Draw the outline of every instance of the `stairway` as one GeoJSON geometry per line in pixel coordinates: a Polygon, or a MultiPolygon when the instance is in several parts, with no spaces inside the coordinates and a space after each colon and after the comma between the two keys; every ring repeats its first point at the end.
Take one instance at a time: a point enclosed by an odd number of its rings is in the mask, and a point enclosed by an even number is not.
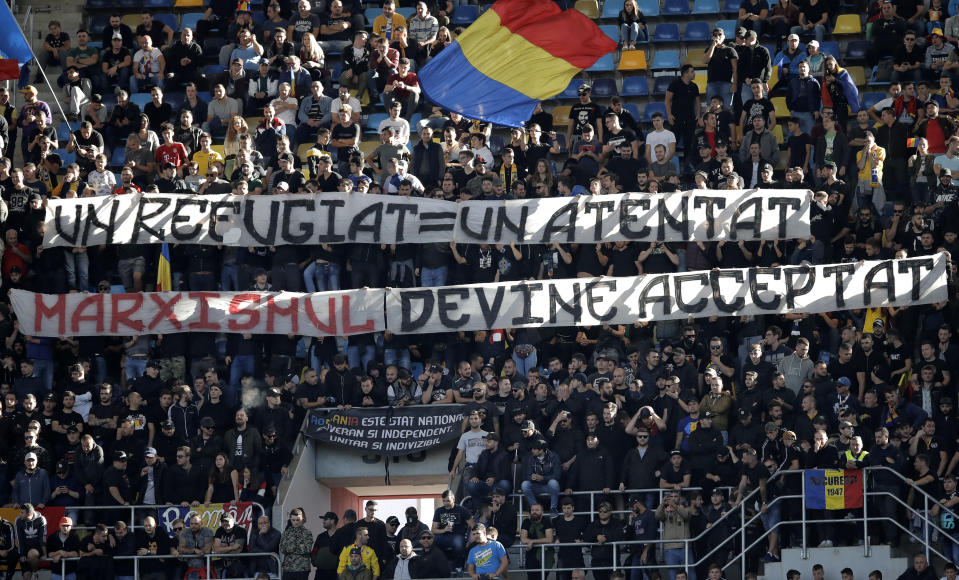
{"type": "Polygon", "coordinates": [[[804,577],[811,577],[813,564],[823,564],[827,578],[839,577],[839,571],[847,567],[852,569],[856,578],[868,578],[871,571],[878,570],[883,572],[884,577],[896,577],[910,566],[908,558],[894,556],[890,547],[886,545],[870,546],[870,555],[864,558],[863,546],[823,548],[809,548],[807,559],[803,559],[800,549],[783,549],[781,555],[781,563],[765,563],[763,573],[758,580],[783,580],[787,571],[791,569],[798,570],[804,577]]]}

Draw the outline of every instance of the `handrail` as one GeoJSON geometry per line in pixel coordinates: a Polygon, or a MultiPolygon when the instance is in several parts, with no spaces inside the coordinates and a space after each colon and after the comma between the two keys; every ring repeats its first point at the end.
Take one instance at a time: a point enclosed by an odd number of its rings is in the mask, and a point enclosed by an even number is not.
{"type": "MultiPolygon", "coordinates": [[[[276,561],[278,577],[282,579],[282,562],[278,554],[274,552],[243,552],[233,554],[210,554],[181,556],[169,554],[165,555],[142,555],[120,556],[111,556],[111,560],[132,560],[134,564],[134,578],[139,578],[139,561],[144,560],[174,559],[181,560],[205,558],[206,578],[211,578],[212,559],[255,558],[271,557],[276,561]]],[[[72,557],[68,558],[60,558],[58,562],[61,567],[61,578],[66,578],[66,565],[68,561],[81,561],[83,557],[72,557]]],[[[40,561],[54,562],[49,557],[40,561]]]]}
{"type": "MultiPolygon", "coordinates": [[[[863,467],[863,513],[861,517],[846,518],[842,522],[851,523],[862,522],[864,555],[869,555],[868,522],[890,521],[909,536],[923,543],[928,558],[931,552],[941,557],[946,557],[940,551],[931,546],[931,529],[948,535],[929,514],[931,505],[938,505],[940,509],[958,516],[957,512],[939,504],[937,499],[915,486],[907,482],[905,476],[886,466],[863,467]],[[922,537],[916,535],[910,528],[887,516],[869,515],[867,499],[886,495],[923,521],[922,537]],[[918,492],[923,500],[923,513],[909,505],[900,497],[890,492],[870,490],[869,476],[878,471],[887,471],[896,475],[903,484],[918,492]]],[[[713,525],[738,516],[739,524],[737,532],[724,539],[707,553],[695,558],[691,546],[712,532],[710,527],[694,537],[682,539],[630,540],[613,541],[600,544],[596,542],[585,542],[538,544],[540,560],[540,577],[544,580],[549,572],[569,572],[575,569],[553,566],[547,570],[545,566],[547,549],[570,547],[591,548],[596,546],[613,547],[613,560],[610,566],[589,566],[594,570],[618,570],[675,568],[672,564],[645,565],[619,564],[619,558],[623,548],[634,545],[652,546],[682,543],[688,559],[685,568],[697,567],[712,561],[714,553],[722,549],[731,541],[740,540],[742,544],[733,557],[723,564],[724,571],[737,562],[743,560],[750,550],[766,539],[770,531],[765,531],[747,545],[745,529],[761,518],[760,511],[746,517],[747,505],[751,504],[760,492],[758,488],[751,491],[716,521],[713,525]]],[[[770,506],[786,500],[802,500],[802,519],[798,522],[802,528],[802,549],[804,557],[807,549],[806,524],[836,524],[836,520],[813,520],[806,517],[805,494],[805,478],[801,478],[802,488],[800,494],[779,495],[770,502],[770,506]]],[[[777,478],[804,474],[806,470],[779,470],[767,480],[767,485],[777,478]]],[[[660,492],[669,490],[651,489],[647,490],[628,490],[620,493],[660,492]]],[[[578,495],[593,494],[602,492],[573,492],[578,495]]],[[[685,488],[683,492],[692,491],[699,488],[685,488]]],[[[519,497],[522,502],[522,494],[513,494],[519,497]]]]}

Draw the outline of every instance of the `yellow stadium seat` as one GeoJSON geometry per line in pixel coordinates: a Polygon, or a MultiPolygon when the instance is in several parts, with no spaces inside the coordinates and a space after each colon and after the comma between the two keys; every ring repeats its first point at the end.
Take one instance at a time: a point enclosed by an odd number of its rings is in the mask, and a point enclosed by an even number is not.
{"type": "Polygon", "coordinates": [[[133,14],[127,14],[121,17],[121,23],[128,25],[131,29],[136,30],[136,27],[142,23],[142,13],[137,13],[133,14]]]}
{"type": "Polygon", "coordinates": [[[212,150],[219,153],[221,155],[225,157],[224,149],[224,145],[220,144],[215,144],[211,146],[212,150]]]}
{"type": "Polygon", "coordinates": [[[176,0],[175,5],[176,8],[199,8],[203,6],[203,0],[176,0]]]}
{"type": "Polygon", "coordinates": [[[582,13],[591,19],[596,19],[600,17],[599,6],[597,0],[577,0],[574,6],[574,8],[582,13]]]}
{"type": "Polygon", "coordinates": [[[693,66],[698,69],[706,68],[707,64],[704,51],[697,48],[689,49],[686,56],[685,63],[693,66]]]}
{"type": "Polygon", "coordinates": [[[560,128],[568,126],[569,116],[571,108],[570,106],[557,106],[552,111],[554,127],[560,128]]]}
{"type": "Polygon", "coordinates": [[[706,96],[707,75],[707,71],[697,71],[694,79],[694,83],[696,84],[699,89],[701,95],[706,96]]]}
{"type": "Polygon", "coordinates": [[[779,82],[779,67],[774,65],[771,69],[771,73],[770,78],[768,82],[768,85],[770,89],[774,88],[779,82]]]}
{"type": "Polygon", "coordinates": [[[263,116],[254,116],[256,117],[250,116],[252,117],[245,117],[245,120],[251,132],[254,130],[263,119],[263,116]]]}
{"type": "Polygon", "coordinates": [[[645,51],[640,50],[633,50],[631,51],[623,51],[617,69],[621,71],[634,70],[647,70],[647,63],[645,51]]]}
{"type": "Polygon", "coordinates": [[[311,179],[309,168],[305,166],[304,166],[302,167],[301,168],[301,172],[304,176],[304,177],[307,181],[311,179]]]}
{"type": "Polygon", "coordinates": [[[777,119],[784,119],[791,116],[791,114],[787,106],[785,97],[774,97],[771,101],[774,107],[775,112],[777,119]]]}
{"type": "Polygon", "coordinates": [[[781,124],[777,123],[773,129],[773,133],[776,138],[779,145],[783,145],[785,141],[783,128],[781,124]]]}
{"type": "Polygon", "coordinates": [[[847,71],[857,87],[861,87],[866,85],[866,75],[864,67],[860,66],[851,66],[846,68],[847,71]]]}
{"type": "Polygon", "coordinates": [[[862,33],[861,19],[859,14],[842,14],[837,17],[836,23],[833,34],[838,35],[857,35],[862,33]]]}
{"type": "Polygon", "coordinates": [[[306,155],[307,151],[313,147],[313,143],[303,143],[298,147],[297,152],[297,157],[302,161],[306,161],[306,155]]]}
{"type": "Polygon", "coordinates": [[[367,156],[373,152],[381,143],[377,140],[370,140],[366,141],[362,141],[359,145],[360,152],[365,156],[367,156]]]}

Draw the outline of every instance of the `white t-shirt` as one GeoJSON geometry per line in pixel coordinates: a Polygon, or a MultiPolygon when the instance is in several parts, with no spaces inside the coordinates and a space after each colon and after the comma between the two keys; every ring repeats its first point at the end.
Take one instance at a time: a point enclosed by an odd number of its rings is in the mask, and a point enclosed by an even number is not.
{"type": "Polygon", "coordinates": [[[476,432],[469,430],[462,434],[457,445],[458,450],[464,451],[464,456],[466,463],[472,464],[477,462],[480,455],[485,448],[485,437],[489,432],[482,430],[476,432]]]}
{"type": "Polygon", "coordinates": [[[294,127],[297,123],[297,99],[291,96],[285,99],[279,98],[274,99],[271,103],[277,111],[276,116],[282,120],[287,126],[294,127]],[[275,107],[277,103],[285,103],[294,105],[293,109],[288,109],[281,111],[275,107]]]}
{"type": "Polygon", "coordinates": [[[656,160],[655,149],[658,144],[665,145],[667,156],[669,152],[669,145],[676,143],[676,138],[673,132],[664,129],[664,130],[660,132],[652,131],[646,135],[646,144],[652,160],[656,160]]]}
{"type": "Polygon", "coordinates": [[[400,144],[405,144],[409,141],[410,135],[410,127],[408,122],[401,117],[398,117],[394,120],[388,118],[381,121],[377,129],[379,133],[382,133],[383,129],[387,127],[393,127],[396,131],[398,138],[396,142],[400,144]]]}

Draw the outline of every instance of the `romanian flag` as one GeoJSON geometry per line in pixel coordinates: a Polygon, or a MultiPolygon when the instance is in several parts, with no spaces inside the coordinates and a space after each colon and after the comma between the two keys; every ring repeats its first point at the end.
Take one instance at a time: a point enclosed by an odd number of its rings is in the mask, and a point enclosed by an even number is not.
{"type": "Polygon", "coordinates": [[[8,31],[0,35],[0,58],[5,59],[11,59],[16,61],[21,67],[33,59],[33,53],[30,45],[21,30],[19,25],[11,12],[7,2],[0,2],[0,30],[8,31]]]}
{"type": "Polygon", "coordinates": [[[806,505],[809,509],[832,510],[850,509],[863,507],[863,470],[824,470],[808,469],[804,472],[806,505]]]}
{"type": "Polygon", "coordinates": [[[601,57],[615,50],[617,45],[586,16],[577,10],[562,11],[552,0],[499,0],[418,73],[422,90],[432,102],[466,117],[513,127],[521,126],[529,119],[537,102],[554,96],[565,90],[574,76],[592,65],[601,57]]]}
{"type": "Polygon", "coordinates": [[[167,291],[172,291],[172,280],[170,254],[168,243],[161,244],[161,251],[158,264],[156,292],[167,291]]]}

